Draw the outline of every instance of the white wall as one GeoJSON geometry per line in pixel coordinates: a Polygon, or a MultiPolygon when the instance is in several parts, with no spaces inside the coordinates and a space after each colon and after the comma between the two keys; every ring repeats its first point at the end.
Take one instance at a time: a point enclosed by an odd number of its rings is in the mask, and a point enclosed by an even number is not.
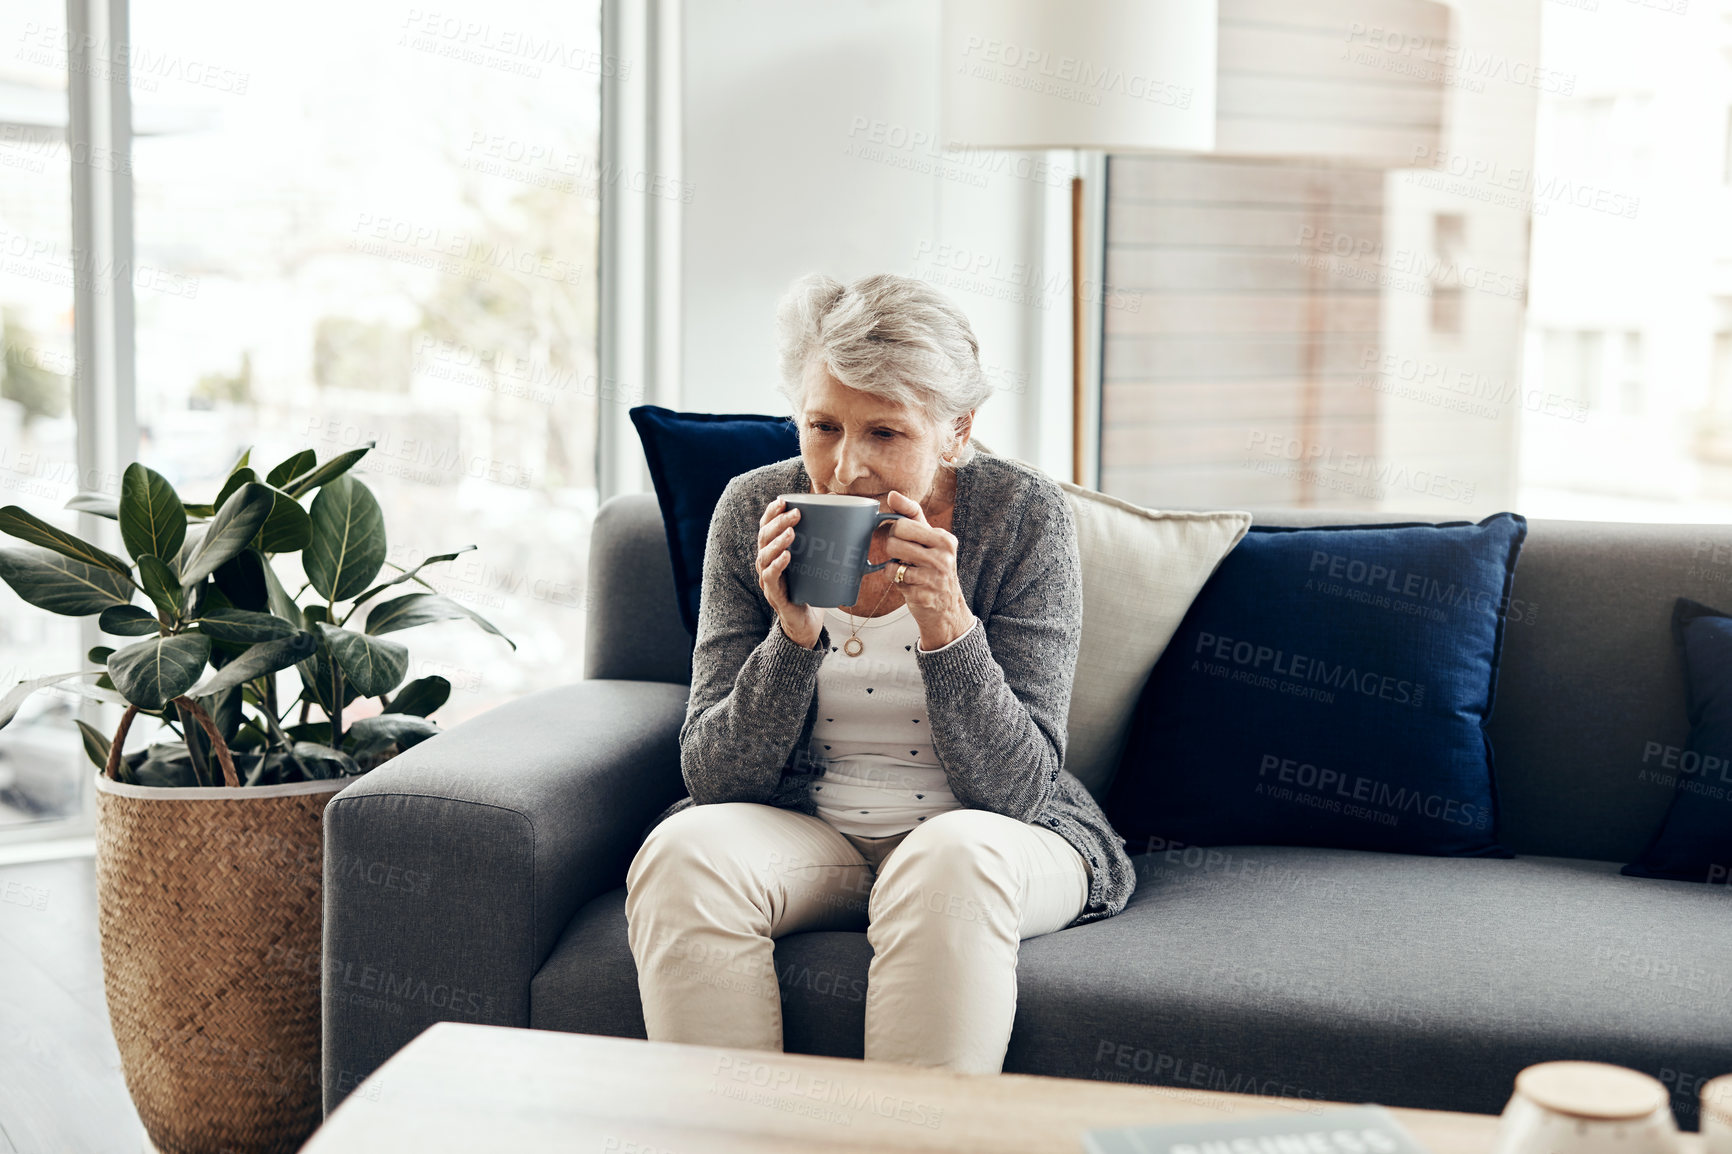
{"type": "Polygon", "coordinates": [[[682,219],[681,393],[662,403],[692,411],[785,413],[786,403],[776,389],[773,307],[794,277],[815,270],[846,280],[880,271],[925,277],[949,294],[968,314],[982,343],[982,361],[1001,388],[976,414],[975,433],[1000,453],[1033,461],[1058,476],[1070,477],[1068,248],[1050,242],[1068,226],[1069,171],[1049,162],[1070,156],[946,152],[939,147],[939,5],[931,0],[689,0],[683,6],[683,179],[694,189],[682,219]]]}

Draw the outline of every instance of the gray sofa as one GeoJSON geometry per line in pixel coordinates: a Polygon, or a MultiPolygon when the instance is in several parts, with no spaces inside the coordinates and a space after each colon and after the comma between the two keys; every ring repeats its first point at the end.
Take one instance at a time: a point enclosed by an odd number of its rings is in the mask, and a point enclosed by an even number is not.
{"type": "MultiPolygon", "coordinates": [[[[1672,796],[1665,751],[1687,741],[1681,674],[1668,629],[1676,595],[1732,607],[1732,528],[1533,520],[1518,569],[1492,728],[1504,839],[1518,859],[1470,860],[1293,848],[1223,847],[1210,854],[1129,847],[1141,869],[1138,890],[1120,916],[1022,943],[1017,1017],[1005,1071],[1486,1112],[1501,1110],[1520,1067],[1568,1057],[1618,1062],[1665,1079],[1681,1122],[1693,1129],[1698,1082],[1732,1069],[1732,890],[1618,876],[1660,823],[1672,796]]],[[[677,743],[689,683],[691,642],[677,615],[661,515],[650,494],[608,500],[593,525],[584,679],[499,707],[409,751],[341,792],[325,812],[324,1071],[327,1109],[430,1023],[448,1019],[642,1038],[645,1032],[623,912],[625,872],[648,820],[683,794],[677,743]]],[[[863,932],[791,934],[776,945],[788,1051],[860,1057],[869,947],[863,932]]],[[[1287,525],[1421,519],[1287,513],[1257,518],[1287,525]]]]}

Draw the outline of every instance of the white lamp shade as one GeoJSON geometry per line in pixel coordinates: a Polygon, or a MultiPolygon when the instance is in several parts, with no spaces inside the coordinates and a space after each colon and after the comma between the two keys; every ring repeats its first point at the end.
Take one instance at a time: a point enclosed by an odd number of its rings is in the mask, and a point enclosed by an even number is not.
{"type": "Polygon", "coordinates": [[[1218,0],[944,0],[942,22],[943,130],[946,146],[1000,149],[1074,148],[1117,152],[1147,150],[1210,150],[1215,146],[1218,0]]]}

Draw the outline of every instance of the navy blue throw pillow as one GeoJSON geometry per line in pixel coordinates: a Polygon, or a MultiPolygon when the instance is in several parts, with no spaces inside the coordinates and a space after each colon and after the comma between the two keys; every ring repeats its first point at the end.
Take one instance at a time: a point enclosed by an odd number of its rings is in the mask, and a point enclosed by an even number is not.
{"type": "Polygon", "coordinates": [[[1623,867],[1623,875],[1728,885],[1732,862],[1732,616],[1686,598],[1676,600],[1671,626],[1683,656],[1690,735],[1686,749],[1677,759],[1674,799],[1662,827],[1637,861],[1623,867]]]}
{"type": "Polygon", "coordinates": [[[1145,685],[1105,810],[1133,853],[1182,845],[1296,845],[1454,856],[1510,857],[1497,840],[1492,751],[1484,729],[1491,713],[1513,576],[1528,524],[1519,514],[1499,513],[1478,522],[1289,528],[1254,525],[1200,591],[1145,685]]]}
{"type": "Polygon", "coordinates": [[[715,414],[678,412],[655,405],[638,405],[627,412],[639,434],[664,521],[681,619],[695,643],[706,544],[711,517],[723,490],[734,475],[800,455],[798,429],[790,418],[756,414],[715,414]]]}

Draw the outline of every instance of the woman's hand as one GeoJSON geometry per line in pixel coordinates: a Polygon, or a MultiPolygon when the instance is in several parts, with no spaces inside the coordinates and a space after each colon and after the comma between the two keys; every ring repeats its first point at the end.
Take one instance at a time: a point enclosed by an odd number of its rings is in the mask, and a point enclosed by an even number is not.
{"type": "MultiPolygon", "coordinates": [[[[966,633],[975,622],[961,589],[957,569],[957,538],[948,531],[929,524],[919,503],[894,488],[885,498],[891,511],[902,513],[906,519],[888,522],[888,552],[908,565],[901,584],[904,599],[919,626],[920,648],[928,651],[942,647],[966,633]]],[[[894,579],[899,562],[893,560],[885,571],[894,579]]]]}
{"type": "Polygon", "coordinates": [[[757,538],[758,550],[755,562],[759,583],[777,614],[783,633],[799,645],[809,649],[817,644],[824,621],[824,608],[792,603],[789,599],[784,573],[791,560],[790,548],[794,533],[793,526],[800,516],[800,509],[784,509],[785,502],[779,497],[767,505],[761,517],[757,538]]]}

